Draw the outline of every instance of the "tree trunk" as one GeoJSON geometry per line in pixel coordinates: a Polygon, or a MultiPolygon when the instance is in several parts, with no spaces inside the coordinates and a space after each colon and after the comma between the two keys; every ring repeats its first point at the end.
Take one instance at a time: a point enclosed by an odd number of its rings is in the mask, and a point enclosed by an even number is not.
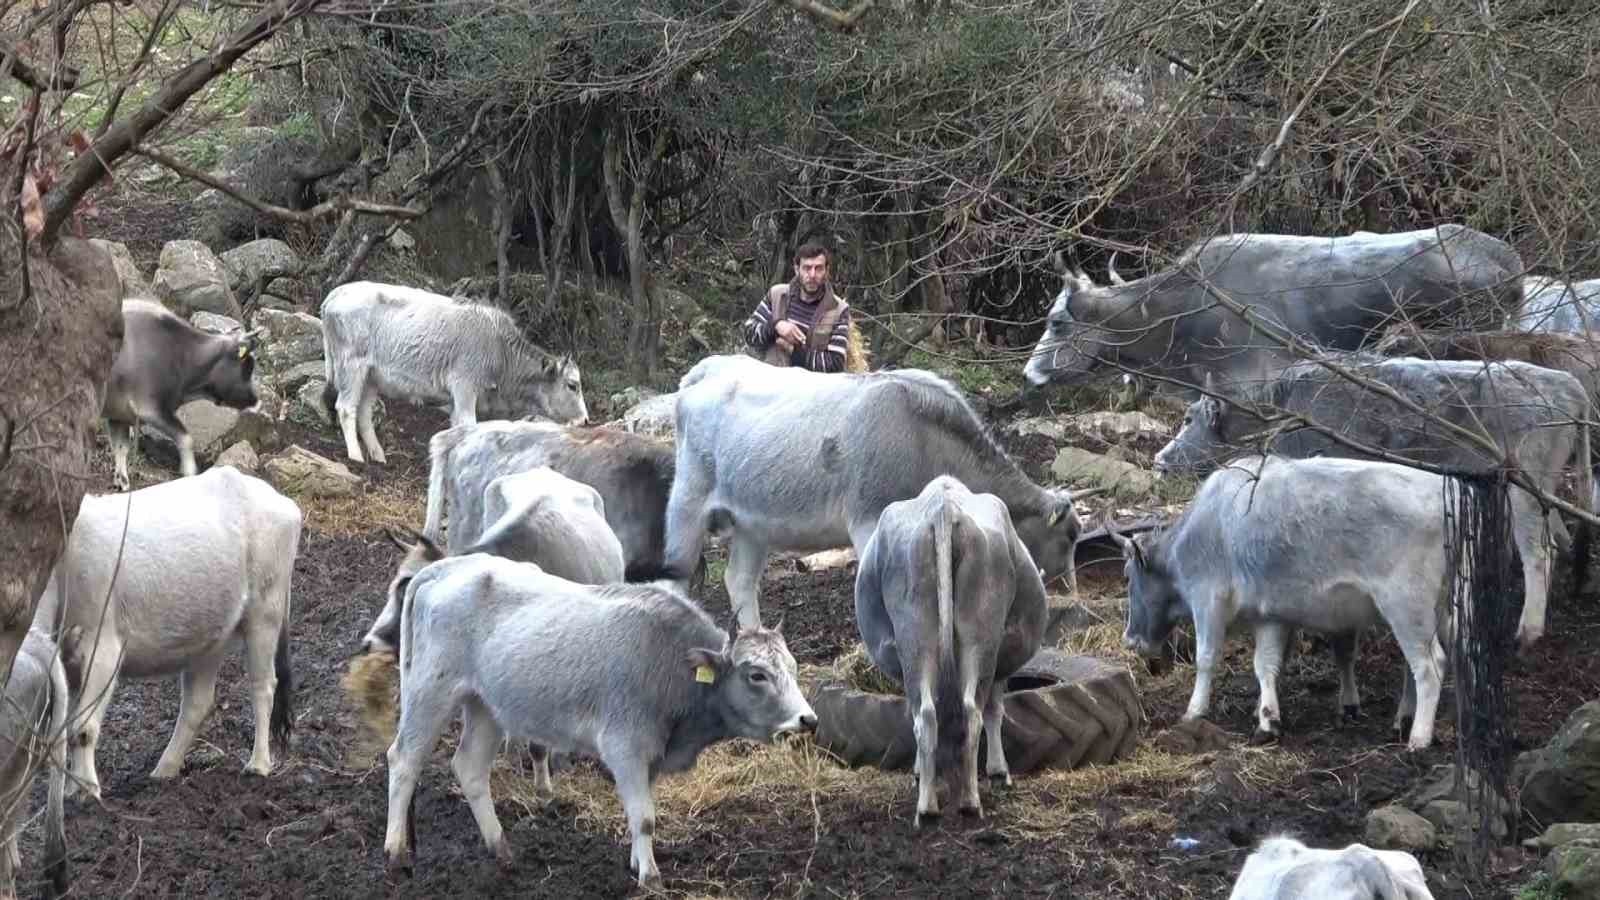
{"type": "Polygon", "coordinates": [[[647,377],[654,373],[659,355],[660,324],[654,294],[646,289],[644,247],[642,230],[645,192],[652,173],[666,152],[670,131],[665,128],[658,129],[650,156],[637,162],[631,175],[631,188],[625,207],[623,201],[622,171],[623,145],[629,136],[618,133],[624,126],[615,119],[607,126],[603,162],[608,202],[614,226],[625,236],[630,298],[635,313],[627,347],[636,377],[647,377]]]}
{"type": "Polygon", "coordinates": [[[32,243],[27,262],[28,296],[24,298],[20,246],[10,221],[0,224],[0,359],[28,364],[0,366],[0,683],[9,678],[12,663],[32,621],[37,602],[74,523],[86,489],[95,486],[87,463],[110,365],[120,347],[122,334],[121,291],[108,254],[84,241],[62,236],[47,256],[32,243]]]}
{"type": "MultiPolygon", "coordinates": [[[[552,190],[559,190],[565,184],[565,200],[552,199],[552,212],[554,217],[555,235],[552,244],[554,249],[547,284],[547,307],[553,307],[557,300],[565,266],[565,257],[568,251],[576,196],[576,146],[580,132],[575,130],[570,140],[567,172],[563,183],[560,173],[560,153],[553,154],[551,162],[552,190]]],[[[587,256],[587,240],[585,236],[583,255],[587,256]]]]}
{"type": "Polygon", "coordinates": [[[488,167],[491,186],[496,196],[496,204],[491,218],[496,238],[496,261],[497,269],[496,302],[503,308],[510,308],[510,275],[509,250],[514,212],[513,199],[499,164],[495,162],[488,167]]]}

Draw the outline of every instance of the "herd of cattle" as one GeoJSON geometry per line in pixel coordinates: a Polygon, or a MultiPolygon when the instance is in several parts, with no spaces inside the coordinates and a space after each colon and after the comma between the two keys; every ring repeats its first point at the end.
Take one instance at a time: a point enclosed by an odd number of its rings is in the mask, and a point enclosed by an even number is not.
{"type": "MultiPolygon", "coordinates": [[[[1074,579],[1074,548],[1083,526],[1069,492],[1036,485],[996,443],[959,390],[928,371],[818,374],[735,355],[704,358],[680,380],[672,442],[588,424],[577,365],[528,345],[504,312],[416,290],[361,281],[335,289],[322,306],[328,403],[354,460],[384,461],[370,418],[376,396],[451,405],[451,426],[432,437],[426,519],[405,550],[363,648],[394,655],[401,685],[396,736],[390,750],[386,854],[392,866],[408,866],[415,842],[411,808],[420,768],[454,717],[464,725],[452,768],[490,852],[512,856],[489,795],[489,767],[505,738],[530,742],[545,791],[550,751],[597,757],[612,774],[631,829],[630,864],[642,886],[660,883],[653,850],[655,778],[690,767],[704,748],[725,738],[771,739],[817,726],[780,627],[763,624],[758,588],[769,553],[851,546],[860,560],[854,597],[858,628],[874,664],[904,685],[917,743],[917,822],[938,812],[936,773],[964,812],[979,813],[977,749],[987,731],[989,776],[1007,780],[999,686],[1040,647],[1047,582],[1074,579]],[[726,583],[737,627],[731,635],[696,604],[707,537],[728,536],[726,583]]],[[[1359,706],[1354,664],[1360,632],[1386,622],[1410,666],[1395,725],[1412,718],[1409,746],[1429,746],[1442,678],[1449,587],[1444,515],[1451,479],[1384,459],[1488,468],[1503,449],[1551,496],[1574,463],[1583,505],[1593,510],[1587,425],[1592,397],[1573,375],[1525,363],[1384,359],[1371,351],[1388,326],[1584,328],[1589,309],[1567,290],[1528,276],[1508,245],[1467,228],[1449,226],[1418,233],[1325,238],[1237,234],[1188,250],[1173,269],[1103,287],[1070,272],[1024,374],[1035,387],[1121,369],[1199,393],[1157,469],[1212,472],[1176,523],[1122,543],[1129,594],[1125,644],[1156,653],[1178,621],[1193,620],[1197,641],[1196,685],[1185,719],[1204,717],[1229,624],[1247,620],[1256,631],[1260,734],[1279,730],[1275,677],[1293,628],[1327,632],[1340,665],[1340,706],[1359,706]],[[1323,352],[1310,363],[1260,334],[1277,332],[1323,352]],[[1384,397],[1357,388],[1348,372],[1389,389],[1384,397]]],[[[58,890],[66,878],[61,794],[100,791],[93,753],[116,678],[182,675],[179,720],[151,777],[173,778],[211,707],[223,652],[242,639],[257,725],[247,771],[267,774],[293,728],[289,629],[290,580],[303,522],[298,506],[264,482],[223,466],[198,474],[176,407],[197,396],[241,409],[253,405],[254,335],[207,335],[152,303],[125,302],[125,342],[107,377],[104,405],[117,458],[115,487],[127,490],[126,451],[140,421],[174,436],[185,477],[135,491],[86,497],[8,688],[4,728],[30,727],[46,738],[1,769],[13,795],[51,761],[46,865],[58,890]]],[[[1353,847],[1335,853],[1269,840],[1246,863],[1233,897],[1430,897],[1414,858],[1353,847]]],[[[1512,498],[1528,594],[1518,636],[1530,643],[1543,633],[1550,564],[1545,527],[1564,537],[1562,521],[1529,491],[1512,498]]],[[[15,865],[14,821],[0,875],[15,865]]]]}

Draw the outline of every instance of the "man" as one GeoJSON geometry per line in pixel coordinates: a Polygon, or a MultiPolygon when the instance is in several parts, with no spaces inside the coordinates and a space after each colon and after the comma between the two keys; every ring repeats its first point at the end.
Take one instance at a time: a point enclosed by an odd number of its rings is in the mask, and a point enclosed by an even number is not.
{"type": "Polygon", "coordinates": [[[776,366],[797,366],[819,372],[840,372],[845,370],[850,328],[850,311],[847,303],[834,293],[829,278],[830,254],[826,248],[814,241],[800,246],[794,257],[794,278],[790,283],[774,285],[744,325],[745,340],[755,355],[776,366]]]}

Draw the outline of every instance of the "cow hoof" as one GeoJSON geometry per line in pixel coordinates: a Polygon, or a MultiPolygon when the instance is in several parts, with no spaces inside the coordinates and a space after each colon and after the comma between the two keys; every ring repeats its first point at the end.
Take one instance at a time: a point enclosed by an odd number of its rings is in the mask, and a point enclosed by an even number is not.
{"type": "Polygon", "coordinates": [[[1253,732],[1249,742],[1253,746],[1261,746],[1278,742],[1280,735],[1276,729],[1265,729],[1259,728],[1253,732]]]}
{"type": "Polygon", "coordinates": [[[271,763],[257,764],[246,764],[242,771],[246,774],[264,777],[269,776],[272,768],[271,763]]]}
{"type": "Polygon", "coordinates": [[[983,812],[980,804],[964,804],[959,807],[960,814],[965,817],[983,819],[983,812]]]}
{"type": "Polygon", "coordinates": [[[987,772],[992,790],[1009,789],[1013,783],[1011,775],[1009,771],[987,772]]]}
{"type": "Polygon", "coordinates": [[[410,878],[413,874],[413,862],[411,853],[407,850],[399,853],[389,855],[387,862],[387,869],[389,873],[394,875],[403,874],[410,878]]]}
{"type": "Polygon", "coordinates": [[[925,820],[938,820],[941,816],[941,812],[937,809],[925,811],[919,810],[914,817],[914,827],[920,829],[925,820]]]}
{"type": "Polygon", "coordinates": [[[151,772],[149,777],[153,779],[164,780],[169,780],[177,777],[181,771],[181,765],[174,765],[158,764],[151,772]]]}
{"type": "Polygon", "coordinates": [[[1352,724],[1364,721],[1365,717],[1359,705],[1345,705],[1341,707],[1343,722],[1352,724]]]}
{"type": "Polygon", "coordinates": [[[663,881],[659,873],[653,873],[645,878],[641,878],[638,883],[639,888],[645,892],[655,894],[664,892],[664,886],[663,881]]]}
{"type": "Polygon", "coordinates": [[[502,837],[495,850],[494,854],[498,865],[503,869],[512,869],[515,865],[515,855],[509,844],[509,842],[502,837]]]}

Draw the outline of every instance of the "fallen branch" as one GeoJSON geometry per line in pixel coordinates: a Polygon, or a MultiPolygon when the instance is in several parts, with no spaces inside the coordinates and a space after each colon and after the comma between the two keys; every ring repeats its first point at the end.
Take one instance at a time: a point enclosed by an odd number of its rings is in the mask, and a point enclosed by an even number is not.
{"type": "Polygon", "coordinates": [[[424,215],[422,211],[410,207],[378,203],[342,195],[315,205],[305,210],[295,210],[262,201],[246,194],[218,179],[151,148],[141,145],[131,149],[134,154],[150,159],[183,177],[211,187],[264,215],[283,220],[308,225],[346,212],[403,219],[414,219],[424,215]]]}
{"type": "Polygon", "coordinates": [[[864,14],[874,7],[876,0],[862,0],[848,11],[842,11],[825,5],[817,0],[783,0],[787,5],[839,30],[850,30],[864,14]]]}
{"type": "Polygon", "coordinates": [[[0,57],[9,57],[11,61],[10,76],[32,89],[41,92],[71,90],[76,87],[80,76],[79,70],[64,63],[60,63],[48,72],[43,72],[36,66],[24,60],[10,41],[0,40],[0,57]]]}

